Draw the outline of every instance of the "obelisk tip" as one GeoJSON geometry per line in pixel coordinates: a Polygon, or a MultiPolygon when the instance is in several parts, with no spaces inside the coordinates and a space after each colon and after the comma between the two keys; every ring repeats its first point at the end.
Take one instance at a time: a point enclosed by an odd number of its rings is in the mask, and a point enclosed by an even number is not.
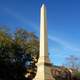
{"type": "Polygon", "coordinates": [[[45,6],[44,2],[42,5],[42,8],[46,7],[45,6]]]}

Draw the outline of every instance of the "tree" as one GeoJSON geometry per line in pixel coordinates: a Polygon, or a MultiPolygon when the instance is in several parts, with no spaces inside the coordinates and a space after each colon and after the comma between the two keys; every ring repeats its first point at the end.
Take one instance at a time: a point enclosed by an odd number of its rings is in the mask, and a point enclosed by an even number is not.
{"type": "Polygon", "coordinates": [[[79,62],[80,64],[79,58],[73,55],[71,55],[65,59],[67,60],[66,66],[73,69],[78,70],[80,69],[80,65],[79,62]]]}
{"type": "Polygon", "coordinates": [[[30,76],[27,77],[27,79],[30,77],[34,78],[33,77],[35,76],[37,67],[36,67],[35,63],[38,61],[39,53],[39,42],[38,38],[34,35],[34,33],[26,31],[27,30],[21,29],[16,30],[16,32],[11,34],[8,29],[7,31],[5,28],[1,28],[0,31],[0,74],[1,72],[0,77],[0,79],[3,80],[26,80],[25,76],[23,75],[30,73],[30,76]],[[13,35],[15,36],[12,36],[13,35]]]}

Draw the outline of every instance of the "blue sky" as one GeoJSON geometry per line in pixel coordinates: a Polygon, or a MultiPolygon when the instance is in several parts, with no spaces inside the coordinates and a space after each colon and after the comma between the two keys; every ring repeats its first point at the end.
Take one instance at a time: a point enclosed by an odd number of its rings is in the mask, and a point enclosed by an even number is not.
{"type": "Polygon", "coordinates": [[[61,65],[65,63],[65,58],[69,56],[70,55],[74,55],[80,57],[80,0],[0,0],[0,25],[6,25],[10,27],[13,32],[16,28],[17,28],[21,27],[29,31],[31,31],[35,33],[35,34],[39,36],[39,32],[40,12],[40,8],[43,2],[44,3],[45,3],[47,10],[47,16],[48,22],[47,20],[48,30],[48,35],[49,51],[50,55],[49,55],[51,62],[57,65],[61,65]]]}

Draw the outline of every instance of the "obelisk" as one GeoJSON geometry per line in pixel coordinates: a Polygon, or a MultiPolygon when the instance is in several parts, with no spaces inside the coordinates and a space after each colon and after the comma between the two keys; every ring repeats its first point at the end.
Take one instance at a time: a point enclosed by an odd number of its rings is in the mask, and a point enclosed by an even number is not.
{"type": "Polygon", "coordinates": [[[51,66],[48,56],[48,36],[47,32],[48,34],[47,29],[47,23],[46,12],[46,8],[44,4],[43,4],[41,8],[41,12],[40,15],[41,13],[40,18],[40,48],[39,59],[37,65],[37,69],[38,67],[37,73],[34,79],[35,80],[50,80],[48,79],[52,80],[56,80],[52,77],[51,70],[51,66]]]}

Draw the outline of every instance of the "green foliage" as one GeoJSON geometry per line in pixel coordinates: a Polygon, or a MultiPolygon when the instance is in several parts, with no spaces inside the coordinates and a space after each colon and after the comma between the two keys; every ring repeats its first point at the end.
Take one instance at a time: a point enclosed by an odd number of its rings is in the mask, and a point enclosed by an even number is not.
{"type": "Polygon", "coordinates": [[[35,74],[36,70],[36,66],[35,63],[37,62],[39,55],[39,43],[38,39],[34,34],[34,33],[26,31],[27,30],[21,29],[16,30],[16,32],[11,34],[8,29],[7,31],[5,28],[0,28],[0,72],[1,70],[0,74],[1,72],[0,76],[1,80],[25,80],[25,79],[24,75],[28,73],[29,73],[29,69],[31,70],[31,74],[32,78],[34,77],[36,73],[35,74]],[[8,76],[5,74],[9,74],[8,76]],[[2,76],[4,77],[1,77],[2,76]],[[3,78],[5,79],[2,79],[3,78]]]}
{"type": "Polygon", "coordinates": [[[76,72],[75,71],[74,76],[80,79],[80,72],[76,72]]]}

